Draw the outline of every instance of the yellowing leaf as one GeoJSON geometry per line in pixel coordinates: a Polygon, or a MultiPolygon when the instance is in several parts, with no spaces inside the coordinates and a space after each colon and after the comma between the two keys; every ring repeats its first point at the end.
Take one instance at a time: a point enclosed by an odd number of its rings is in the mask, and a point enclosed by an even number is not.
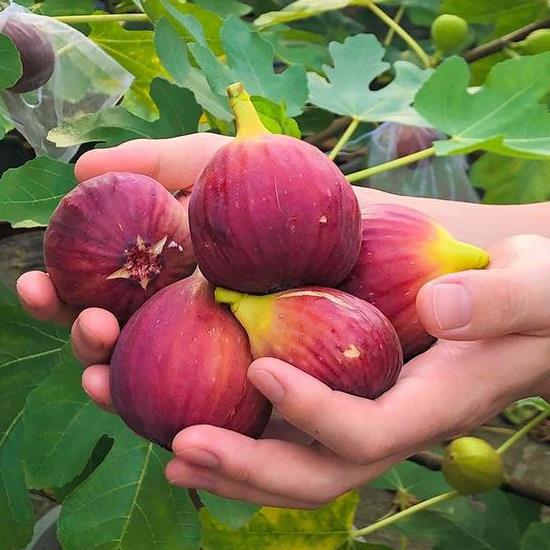
{"type": "Polygon", "coordinates": [[[200,513],[203,530],[202,549],[207,550],[265,550],[335,550],[347,541],[352,525],[359,498],[357,493],[350,492],[324,507],[313,511],[306,511],[276,508],[261,508],[243,528],[234,530],[219,522],[204,509],[200,513]]]}

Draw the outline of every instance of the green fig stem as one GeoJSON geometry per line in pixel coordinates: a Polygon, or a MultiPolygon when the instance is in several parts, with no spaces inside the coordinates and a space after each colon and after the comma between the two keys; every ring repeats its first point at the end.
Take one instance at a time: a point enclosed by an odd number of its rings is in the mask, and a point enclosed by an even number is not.
{"type": "Polygon", "coordinates": [[[150,20],[147,14],[133,14],[99,14],[77,15],[55,16],[53,18],[64,23],[71,24],[93,23],[98,22],[141,22],[150,20]]]}
{"type": "Polygon", "coordinates": [[[217,287],[214,292],[214,297],[217,302],[232,305],[240,301],[246,294],[220,287],[217,287]]]}
{"type": "Polygon", "coordinates": [[[452,272],[464,270],[465,268],[470,269],[483,269],[489,264],[490,258],[487,252],[480,248],[474,245],[453,239],[450,251],[449,258],[452,258],[452,265],[448,265],[452,272]]]}
{"type": "Polygon", "coordinates": [[[417,56],[423,64],[425,68],[429,68],[431,66],[429,56],[424,51],[417,41],[402,27],[371,0],[356,0],[356,5],[364,6],[367,8],[397,34],[417,56]]]}
{"type": "Polygon", "coordinates": [[[362,536],[369,535],[380,529],[388,526],[404,518],[414,514],[420,511],[441,503],[455,498],[461,496],[459,492],[455,490],[438,495],[414,505],[399,512],[361,529],[350,532],[350,539],[355,539],[362,536]]]}
{"type": "Polygon", "coordinates": [[[510,448],[516,443],[534,427],[542,422],[547,418],[550,417],[550,406],[547,410],[543,411],[517,431],[500,446],[495,451],[500,455],[502,455],[510,448]]]}
{"type": "MultiPolygon", "coordinates": [[[[393,27],[389,27],[388,31],[384,40],[383,44],[385,48],[389,47],[392,41],[395,34],[395,29],[393,27]]],[[[396,24],[399,24],[406,10],[406,7],[403,3],[399,8],[395,15],[393,19],[396,24]]]]}
{"type": "Polygon", "coordinates": [[[349,140],[353,134],[360,122],[360,120],[356,118],[352,118],[350,123],[334,147],[328,155],[329,159],[334,160],[341,150],[349,140]]]}
{"type": "Polygon", "coordinates": [[[237,128],[236,138],[239,139],[250,137],[255,137],[264,134],[270,133],[263,124],[251,100],[250,96],[246,91],[240,81],[227,86],[227,94],[229,98],[229,104],[235,116],[237,128]]]}
{"type": "Polygon", "coordinates": [[[393,160],[388,162],[371,167],[346,175],[347,180],[352,183],[359,180],[381,173],[401,167],[435,155],[436,151],[434,146],[393,160]]]}

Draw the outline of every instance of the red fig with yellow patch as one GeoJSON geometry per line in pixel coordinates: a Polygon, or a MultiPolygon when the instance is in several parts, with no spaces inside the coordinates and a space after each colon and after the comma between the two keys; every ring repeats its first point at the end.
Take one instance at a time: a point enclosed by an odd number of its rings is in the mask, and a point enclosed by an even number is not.
{"type": "Polygon", "coordinates": [[[247,381],[247,371],[252,359],[246,333],[228,310],[214,301],[213,290],[204,278],[198,272],[192,277],[176,282],[157,293],[136,312],[125,326],[117,343],[111,361],[111,389],[115,408],[122,418],[136,433],[169,449],[173,439],[180,430],[196,424],[209,424],[226,428],[254,437],[260,436],[269,418],[271,409],[269,402],[247,381]]]}
{"type": "Polygon", "coordinates": [[[271,134],[262,124],[247,93],[239,82],[228,87],[228,93],[237,124],[237,137],[219,150],[202,172],[194,186],[189,208],[192,243],[201,272],[215,285],[257,294],[309,284],[338,285],[356,263],[360,246],[360,210],[352,188],[336,165],[314,146],[289,136],[271,134]]]}
{"type": "Polygon", "coordinates": [[[158,290],[193,273],[196,265],[191,245],[186,208],[157,181],[144,175],[112,172],[82,183],[64,197],[51,217],[44,239],[45,266],[60,297],[67,303],[77,308],[98,307],[109,309],[122,323],[158,290]]]}
{"type": "Polygon", "coordinates": [[[336,390],[367,398],[376,398],[395,383],[402,367],[402,354],[397,335],[389,322],[375,307],[360,299],[335,289],[311,286],[263,296],[255,296],[220,288],[215,291],[216,300],[231,305],[231,310],[248,333],[252,353],[255,359],[268,356],[288,362],[336,390]]]}
{"type": "Polygon", "coordinates": [[[373,304],[388,318],[395,328],[402,344],[404,357],[408,359],[426,350],[436,340],[423,329],[416,311],[416,297],[420,287],[429,281],[445,274],[471,269],[485,268],[489,261],[487,253],[478,247],[456,240],[440,225],[419,211],[408,207],[386,204],[373,204],[362,210],[362,246],[358,262],[339,288],[373,304]]]}

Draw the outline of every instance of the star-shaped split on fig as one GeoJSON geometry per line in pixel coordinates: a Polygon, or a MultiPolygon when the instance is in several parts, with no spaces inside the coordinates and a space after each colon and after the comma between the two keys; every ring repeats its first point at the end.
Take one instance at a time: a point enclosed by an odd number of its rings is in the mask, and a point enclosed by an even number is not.
{"type": "Polygon", "coordinates": [[[145,291],[149,284],[154,277],[160,273],[162,266],[161,267],[160,255],[166,243],[168,236],[164,237],[149,247],[142,237],[139,234],[136,239],[136,244],[124,250],[128,261],[122,267],[108,276],[107,279],[133,279],[137,281],[145,291]]]}

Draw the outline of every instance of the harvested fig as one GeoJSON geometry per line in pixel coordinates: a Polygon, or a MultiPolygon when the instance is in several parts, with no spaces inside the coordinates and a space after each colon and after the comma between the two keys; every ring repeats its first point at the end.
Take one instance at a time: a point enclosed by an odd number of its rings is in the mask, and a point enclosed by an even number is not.
{"type": "Polygon", "coordinates": [[[451,486],[462,494],[477,494],[486,492],[500,486],[504,479],[504,470],[502,458],[492,446],[484,440],[474,437],[461,437],[451,442],[446,451],[442,465],[442,470],[446,480],[451,486]]]}
{"type": "Polygon", "coordinates": [[[122,331],[111,360],[111,389],[115,408],[125,422],[137,433],[169,449],[173,439],[180,430],[196,424],[209,424],[226,428],[254,437],[260,436],[269,418],[271,409],[269,402],[247,381],[247,371],[252,359],[246,334],[230,312],[214,301],[213,290],[205,279],[198,272],[190,278],[174,283],[156,294],[134,314],[122,331]]]}
{"type": "Polygon", "coordinates": [[[353,190],[336,165],[314,146],[289,136],[270,134],[262,124],[248,95],[239,83],[229,86],[228,92],[237,123],[237,137],[218,151],[195,183],[189,207],[192,242],[201,272],[215,285],[257,294],[309,284],[336,285],[342,281],[357,260],[360,244],[360,211],[353,190]]]}
{"type": "Polygon", "coordinates": [[[10,38],[19,52],[22,65],[22,76],[8,91],[20,94],[35,90],[44,85],[52,76],[55,66],[55,53],[51,43],[43,31],[31,24],[24,23],[16,18],[7,21],[1,32],[10,38]]]}
{"type": "Polygon", "coordinates": [[[67,303],[78,308],[94,306],[109,309],[122,323],[158,290],[193,273],[196,265],[192,251],[185,207],[155,180],[143,175],[124,173],[109,173],[82,183],[64,197],[53,214],[45,234],[44,243],[45,266],[60,297],[67,303]]]}
{"type": "Polygon", "coordinates": [[[487,253],[478,247],[455,240],[444,228],[422,213],[404,206],[385,204],[373,204],[362,210],[362,246],[358,262],[339,288],[373,304],[390,320],[398,334],[403,348],[403,353],[406,360],[426,350],[435,340],[422,326],[416,312],[416,296],[421,286],[438,276],[463,270],[484,268],[490,262],[487,253]]]}
{"type": "Polygon", "coordinates": [[[375,307],[360,299],[335,289],[311,286],[263,296],[249,295],[221,288],[216,288],[215,295],[217,301],[230,304],[233,312],[248,333],[252,354],[255,359],[268,356],[288,362],[325,383],[333,389],[363,397],[376,398],[394,384],[402,368],[402,355],[398,338],[391,324],[375,307]]]}

